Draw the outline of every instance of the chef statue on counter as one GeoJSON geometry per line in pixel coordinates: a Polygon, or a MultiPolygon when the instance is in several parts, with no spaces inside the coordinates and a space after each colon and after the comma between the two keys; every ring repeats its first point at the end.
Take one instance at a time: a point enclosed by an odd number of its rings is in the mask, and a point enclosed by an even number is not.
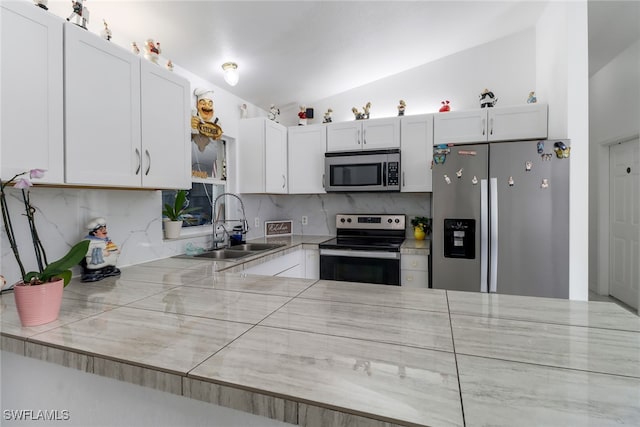
{"type": "Polygon", "coordinates": [[[87,224],[88,234],[84,239],[90,241],[89,248],[87,253],[81,264],[83,270],[81,280],[83,282],[93,282],[101,280],[107,277],[120,276],[120,270],[115,267],[118,256],[120,251],[107,235],[107,227],[105,218],[95,218],[87,224]]]}

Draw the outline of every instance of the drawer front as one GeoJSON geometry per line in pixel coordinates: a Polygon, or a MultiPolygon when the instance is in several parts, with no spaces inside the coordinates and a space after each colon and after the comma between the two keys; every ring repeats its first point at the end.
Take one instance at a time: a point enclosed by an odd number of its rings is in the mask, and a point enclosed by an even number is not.
{"type": "Polygon", "coordinates": [[[411,270],[428,271],[428,256],[420,255],[409,255],[403,254],[401,257],[401,269],[404,270],[406,269],[411,270]]]}
{"type": "Polygon", "coordinates": [[[406,270],[401,270],[401,286],[413,288],[428,288],[428,271],[406,270]]]}

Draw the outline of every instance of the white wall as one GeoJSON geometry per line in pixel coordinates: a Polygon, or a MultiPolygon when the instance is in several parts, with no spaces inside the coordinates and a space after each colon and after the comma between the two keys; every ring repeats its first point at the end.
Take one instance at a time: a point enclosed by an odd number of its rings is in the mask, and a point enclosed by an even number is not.
{"type": "MultiPolygon", "coordinates": [[[[461,110],[479,108],[479,95],[486,87],[494,92],[499,99],[498,106],[504,106],[525,103],[529,92],[535,89],[536,56],[535,43],[535,30],[530,28],[517,33],[483,45],[457,53],[441,59],[334,96],[320,100],[306,100],[306,106],[315,108],[315,118],[308,123],[321,123],[326,109],[332,108],[334,122],[355,120],[350,108],[357,107],[360,111],[367,102],[372,102],[371,118],[388,117],[397,116],[397,106],[400,99],[404,99],[407,105],[405,115],[412,115],[437,112],[443,100],[450,100],[452,110],[461,110]]],[[[281,123],[285,125],[297,125],[298,106],[293,106],[287,109],[281,109],[281,123]]],[[[380,61],[385,61],[382,53],[380,61]]]]}
{"type": "Polygon", "coordinates": [[[589,107],[590,123],[590,174],[589,233],[590,237],[589,266],[590,290],[606,296],[609,292],[609,144],[626,140],[640,134],[640,39],[592,76],[589,82],[590,87],[589,91],[590,97],[589,107]]]}
{"type": "Polygon", "coordinates": [[[539,19],[536,28],[536,89],[540,99],[545,100],[549,103],[549,138],[571,138],[570,201],[570,299],[588,300],[588,168],[589,148],[588,125],[588,49],[587,2],[582,0],[571,2],[550,2],[539,19]]]}

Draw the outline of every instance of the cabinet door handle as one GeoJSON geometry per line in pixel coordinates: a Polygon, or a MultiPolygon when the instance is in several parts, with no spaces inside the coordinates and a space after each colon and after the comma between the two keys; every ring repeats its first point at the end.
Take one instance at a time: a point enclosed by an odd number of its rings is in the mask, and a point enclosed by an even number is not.
{"type": "Polygon", "coordinates": [[[366,144],[366,130],[367,129],[363,130],[363,144],[366,144]]]}
{"type": "Polygon", "coordinates": [[[491,135],[493,135],[493,126],[494,120],[492,117],[489,122],[490,134],[491,135]]]}
{"type": "Polygon", "coordinates": [[[140,152],[138,148],[135,149],[135,150],[137,157],[138,161],[138,165],[136,170],[135,175],[138,175],[141,169],[141,159],[140,152]]]}
{"type": "Polygon", "coordinates": [[[322,187],[325,188],[325,174],[323,174],[322,177],[322,187]]]}
{"type": "Polygon", "coordinates": [[[357,133],[357,142],[359,146],[361,144],[360,135],[360,131],[358,128],[357,133]]]}
{"type": "Polygon", "coordinates": [[[486,119],[483,118],[481,121],[482,134],[483,136],[485,135],[486,123],[486,119]]]}
{"type": "Polygon", "coordinates": [[[145,175],[148,175],[150,170],[151,165],[151,161],[150,154],[148,150],[145,150],[145,153],[147,157],[148,162],[148,166],[145,172],[145,175]]]}
{"type": "Polygon", "coordinates": [[[405,172],[403,170],[402,175],[402,185],[403,187],[406,186],[405,176],[405,172]]]}
{"type": "Polygon", "coordinates": [[[285,175],[282,175],[283,181],[283,183],[282,188],[284,189],[286,185],[286,179],[285,175]]]}

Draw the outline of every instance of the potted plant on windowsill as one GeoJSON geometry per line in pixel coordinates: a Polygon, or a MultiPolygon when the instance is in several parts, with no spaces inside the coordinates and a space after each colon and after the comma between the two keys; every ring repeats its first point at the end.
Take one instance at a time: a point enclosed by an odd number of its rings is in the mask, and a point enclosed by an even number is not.
{"type": "Polygon", "coordinates": [[[165,203],[162,214],[168,219],[164,221],[164,230],[166,239],[179,238],[185,214],[198,210],[198,207],[188,207],[189,203],[187,199],[187,190],[177,190],[173,205],[165,203]]]}
{"type": "Polygon", "coordinates": [[[72,247],[67,254],[55,262],[49,263],[43,246],[40,240],[35,223],[35,216],[36,209],[31,205],[30,193],[27,189],[32,186],[30,179],[35,178],[41,178],[44,174],[44,170],[34,169],[28,172],[19,173],[6,182],[0,181],[0,204],[5,232],[20,270],[22,279],[13,285],[15,301],[20,320],[23,326],[34,326],[48,323],[57,319],[59,314],[62,298],[62,290],[70,282],[72,275],[71,268],[79,263],[84,257],[88,249],[89,241],[83,240],[72,247]],[[27,272],[22,262],[15,234],[6,196],[6,188],[13,183],[13,188],[20,189],[23,203],[38,266],[38,270],[27,272]]]}
{"type": "Polygon", "coordinates": [[[411,223],[414,228],[414,238],[417,240],[424,240],[426,236],[429,236],[431,232],[431,218],[425,217],[414,217],[411,221],[411,223]]]}

